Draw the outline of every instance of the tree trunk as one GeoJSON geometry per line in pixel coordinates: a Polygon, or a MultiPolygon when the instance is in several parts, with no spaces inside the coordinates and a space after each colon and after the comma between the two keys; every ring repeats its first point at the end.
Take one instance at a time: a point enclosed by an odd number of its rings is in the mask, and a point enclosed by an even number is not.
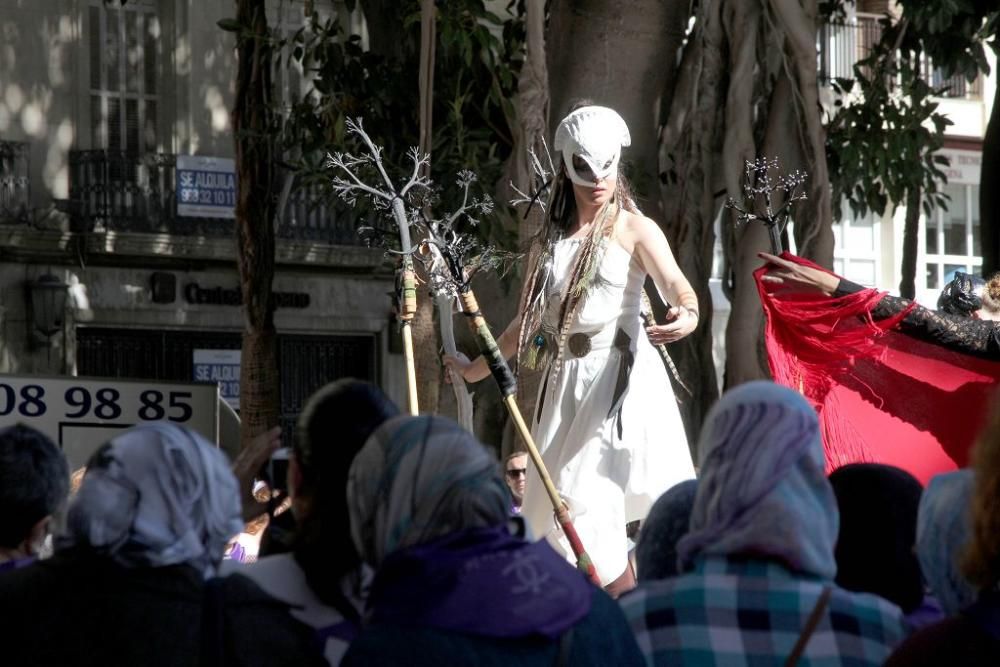
{"type": "MultiPolygon", "coordinates": [[[[768,98],[775,99],[768,89],[773,85],[773,66],[760,60],[770,54],[781,53],[781,41],[775,44],[767,38],[774,39],[776,34],[768,31],[763,24],[764,10],[756,3],[736,2],[735,6],[730,2],[723,14],[727,31],[731,35],[732,72],[725,102],[726,124],[722,160],[727,194],[738,201],[743,201],[744,162],[765,156],[756,141],[760,125],[767,127],[768,98]],[[764,112],[756,120],[752,111],[756,108],[764,112]],[[755,86],[754,69],[761,69],[755,86]]],[[[726,215],[723,219],[729,270],[728,274],[731,309],[726,331],[726,360],[725,383],[727,388],[751,380],[767,377],[766,359],[761,354],[763,324],[763,315],[752,273],[760,264],[756,252],[769,248],[767,232],[760,224],[748,223],[736,230],[734,216],[726,215]]]]}
{"type": "MultiPolygon", "coordinates": [[[[795,118],[783,129],[785,134],[794,137],[801,160],[799,164],[783,164],[784,169],[801,168],[809,174],[806,188],[808,199],[796,205],[794,232],[797,254],[828,267],[832,267],[834,244],[828,167],[826,162],[825,131],[822,125],[820,101],[818,95],[816,38],[818,13],[817,0],[771,0],[772,9],[785,35],[786,51],[791,70],[788,75],[794,84],[792,93],[788,100],[795,110],[795,118]]],[[[770,113],[781,110],[772,105],[770,113]]]]}
{"type": "Polygon", "coordinates": [[[403,52],[403,42],[401,38],[403,31],[403,20],[404,14],[401,10],[399,0],[359,0],[365,18],[370,50],[388,58],[399,59],[403,52]]]}
{"type": "MultiPolygon", "coordinates": [[[[549,165],[545,147],[551,148],[547,139],[549,118],[549,84],[545,44],[545,0],[526,0],[524,17],[526,37],[526,56],[519,75],[516,103],[517,121],[512,124],[512,152],[501,183],[497,184],[497,195],[501,200],[510,201],[515,195],[508,184],[512,183],[523,192],[530,192],[538,186],[530,155],[532,151],[547,169],[549,165]]],[[[521,367],[518,373],[518,405],[526,422],[532,422],[541,373],[521,367]]],[[[536,204],[524,218],[526,210],[518,210],[516,219],[519,250],[528,253],[531,241],[540,228],[544,217],[542,207],[536,204]]],[[[524,448],[516,433],[511,420],[507,421],[500,444],[501,459],[514,450],[524,448]]],[[[519,300],[525,271],[523,268],[505,298],[519,300]]],[[[492,319],[499,333],[503,320],[492,319]]],[[[476,396],[487,393],[479,391],[476,396]]]]}
{"type": "Polygon", "coordinates": [[[237,0],[237,20],[241,27],[237,37],[237,60],[236,93],[232,116],[235,144],[237,183],[236,219],[238,263],[243,301],[244,327],[242,347],[240,386],[241,438],[244,447],[253,436],[278,424],[279,408],[279,379],[277,363],[272,287],[275,265],[275,237],[272,225],[276,210],[276,173],[271,82],[272,58],[264,0],[237,0]]]}
{"type": "Polygon", "coordinates": [[[676,62],[689,13],[687,0],[646,0],[624,3],[601,0],[554,0],[551,4],[547,51],[551,103],[550,130],[554,131],[557,124],[577,99],[587,98],[618,111],[629,126],[632,145],[624,152],[623,160],[632,167],[631,174],[639,205],[648,216],[663,224],[662,209],[657,186],[658,164],[657,136],[660,119],[660,104],[663,91],[671,85],[677,69],[676,62]]]}
{"type": "Polygon", "coordinates": [[[899,287],[900,296],[909,299],[915,299],[915,283],[919,237],[919,222],[921,206],[921,191],[919,187],[908,191],[907,196],[907,205],[904,227],[901,266],[901,281],[899,287]]]}
{"type": "Polygon", "coordinates": [[[1000,269],[1000,190],[996,187],[1000,180],[1000,86],[996,87],[991,114],[983,141],[981,175],[979,201],[983,261],[982,274],[987,277],[1000,269]]]}
{"type": "Polygon", "coordinates": [[[721,171],[718,157],[722,149],[723,106],[722,101],[726,64],[721,56],[722,30],[721,2],[708,2],[699,8],[696,29],[685,47],[674,87],[666,91],[665,98],[670,100],[666,121],[661,131],[659,163],[661,188],[666,234],[680,266],[697,293],[701,317],[698,328],[681,342],[668,347],[682,378],[692,391],[691,397],[678,390],[692,453],[705,413],[719,395],[713,353],[713,306],[709,282],[712,270],[715,240],[714,222],[719,206],[716,196],[721,171]]]}
{"type": "Polygon", "coordinates": [[[751,272],[761,264],[756,252],[769,248],[767,231],[755,223],[738,229],[728,211],[719,212],[723,195],[743,200],[744,161],[762,157],[778,157],[783,173],[800,167],[809,173],[807,202],[796,210],[794,231],[799,252],[828,266],[832,261],[832,230],[823,134],[816,88],[815,36],[816,0],[706,0],[698,4],[695,24],[688,38],[675,87],[667,92],[670,105],[662,133],[660,158],[663,199],[668,236],[686,275],[698,291],[704,322],[681,346],[678,363],[686,380],[697,379],[696,400],[684,412],[696,426],[717,394],[712,358],[711,303],[708,289],[715,239],[714,224],[719,218],[723,250],[723,290],[731,304],[726,336],[726,385],[768,376],[763,341],[763,316],[751,272]]]}
{"type": "MultiPolygon", "coordinates": [[[[433,300],[427,289],[417,289],[417,310],[411,324],[414,344],[414,360],[418,398],[421,411],[425,413],[437,413],[439,408],[443,371],[438,351],[440,347],[433,300]]],[[[430,154],[433,132],[432,102],[434,86],[434,68],[436,44],[436,18],[433,0],[421,0],[421,47],[418,80],[421,91],[420,116],[420,132],[421,150],[430,154]]],[[[389,36],[397,45],[400,40],[398,34],[389,36]]],[[[393,13],[398,14],[398,8],[393,13]]]]}

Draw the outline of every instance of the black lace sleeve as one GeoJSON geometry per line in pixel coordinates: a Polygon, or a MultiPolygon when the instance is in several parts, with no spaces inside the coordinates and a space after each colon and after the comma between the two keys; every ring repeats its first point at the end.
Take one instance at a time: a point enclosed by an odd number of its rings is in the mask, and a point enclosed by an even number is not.
{"type": "MultiPolygon", "coordinates": [[[[997,322],[952,315],[926,308],[917,304],[906,316],[900,325],[900,331],[921,339],[961,352],[1000,361],[1000,329],[997,322]]],[[[876,305],[871,314],[876,320],[887,318],[904,311],[912,302],[903,298],[886,295],[876,305]]],[[[842,296],[856,292],[866,288],[842,279],[833,296],[842,296]]]]}

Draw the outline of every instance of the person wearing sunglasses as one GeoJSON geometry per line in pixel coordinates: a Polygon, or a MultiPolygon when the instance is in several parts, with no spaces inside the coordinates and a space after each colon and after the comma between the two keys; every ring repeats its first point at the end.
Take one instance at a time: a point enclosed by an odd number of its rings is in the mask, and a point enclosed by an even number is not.
{"type": "Polygon", "coordinates": [[[526,452],[522,451],[516,451],[506,457],[504,474],[506,483],[510,490],[512,498],[512,514],[520,514],[521,508],[526,487],[528,458],[526,452]]]}

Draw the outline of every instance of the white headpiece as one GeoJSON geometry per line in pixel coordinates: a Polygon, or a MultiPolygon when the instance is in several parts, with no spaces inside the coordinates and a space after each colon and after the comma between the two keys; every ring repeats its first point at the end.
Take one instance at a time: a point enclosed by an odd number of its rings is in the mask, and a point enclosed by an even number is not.
{"type": "Polygon", "coordinates": [[[587,163],[596,178],[603,179],[616,171],[621,153],[621,148],[630,145],[630,134],[625,122],[619,114],[610,108],[599,106],[586,106],[572,112],[561,121],[555,133],[554,146],[557,151],[561,151],[570,179],[576,184],[587,187],[595,187],[594,179],[587,180],[577,173],[573,165],[573,154],[577,155],[587,163]]]}

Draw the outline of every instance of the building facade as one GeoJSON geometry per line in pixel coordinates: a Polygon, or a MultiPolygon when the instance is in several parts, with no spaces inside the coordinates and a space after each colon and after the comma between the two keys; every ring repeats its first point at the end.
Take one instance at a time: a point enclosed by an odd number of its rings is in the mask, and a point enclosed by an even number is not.
{"type": "MultiPolygon", "coordinates": [[[[235,195],[231,120],[236,65],[232,35],[218,28],[216,22],[234,14],[229,0],[129,0],[124,4],[94,0],[51,0],[35,3],[0,0],[0,299],[0,373],[111,376],[180,381],[195,380],[194,356],[198,350],[238,350],[243,327],[232,208],[235,195]],[[64,285],[65,306],[57,312],[45,300],[57,295],[64,285]]],[[[406,396],[402,357],[397,351],[392,313],[393,276],[380,251],[363,247],[355,231],[358,220],[334,213],[315,193],[293,184],[277,223],[276,313],[283,427],[290,430],[306,396],[327,382],[346,375],[376,381],[400,402],[406,396]]],[[[302,21],[303,4],[276,2],[270,4],[272,26],[294,27],[302,21]]],[[[302,84],[292,71],[278,78],[279,94],[302,84]]],[[[316,1],[317,9],[351,17],[342,6],[316,1]]]]}

